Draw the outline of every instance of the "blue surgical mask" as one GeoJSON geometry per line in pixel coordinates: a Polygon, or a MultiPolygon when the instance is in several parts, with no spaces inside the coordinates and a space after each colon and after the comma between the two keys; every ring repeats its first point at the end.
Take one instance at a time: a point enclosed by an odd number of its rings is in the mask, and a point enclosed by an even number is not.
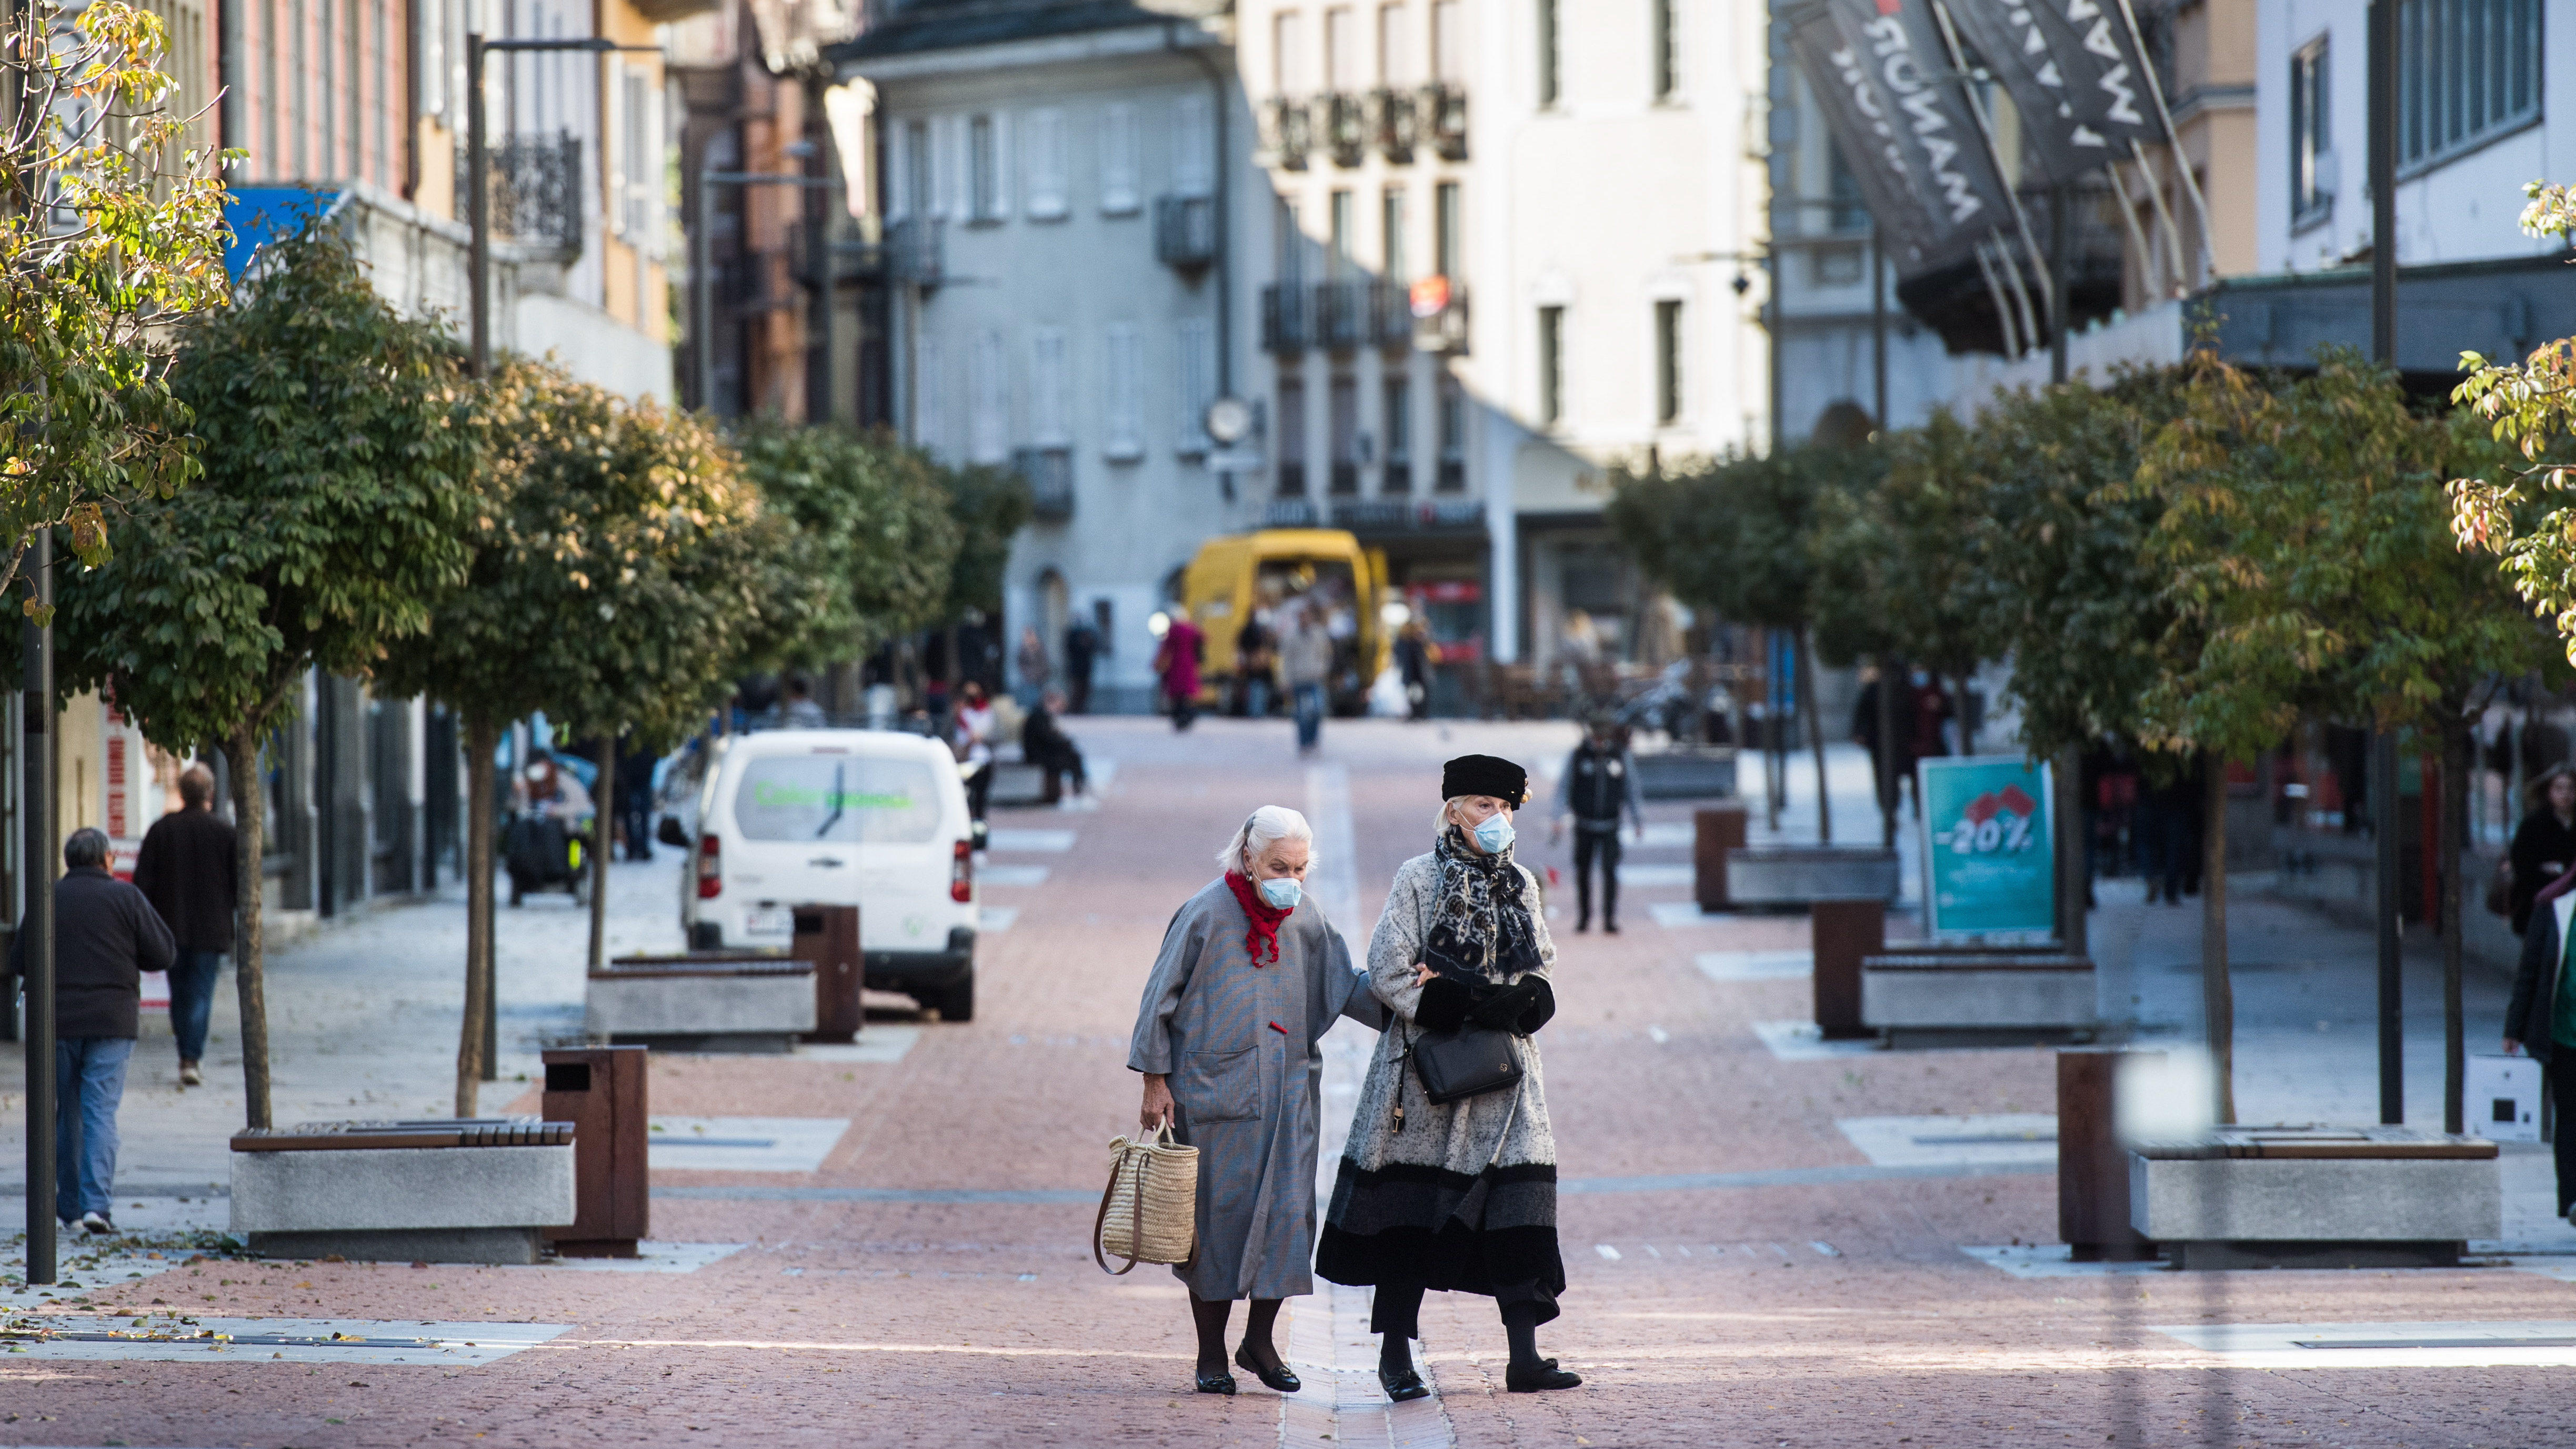
{"type": "Polygon", "coordinates": [[[1293,878],[1282,877],[1259,881],[1259,892],[1267,904],[1276,909],[1285,910],[1293,909],[1300,903],[1302,896],[1302,887],[1300,882],[1293,878]]]}
{"type": "Polygon", "coordinates": [[[1476,827],[1473,833],[1477,845],[1488,854],[1498,854],[1509,847],[1515,838],[1515,830],[1510,820],[1498,812],[1476,827]]]}

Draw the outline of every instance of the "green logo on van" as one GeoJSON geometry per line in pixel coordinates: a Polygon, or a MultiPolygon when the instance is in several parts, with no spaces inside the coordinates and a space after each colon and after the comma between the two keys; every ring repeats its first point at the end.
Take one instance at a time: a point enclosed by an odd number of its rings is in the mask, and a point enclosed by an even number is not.
{"type": "Polygon", "coordinates": [[[751,783],[754,805],[762,809],[875,809],[904,810],[912,808],[914,801],[908,793],[878,793],[843,791],[758,780],[751,783]]]}

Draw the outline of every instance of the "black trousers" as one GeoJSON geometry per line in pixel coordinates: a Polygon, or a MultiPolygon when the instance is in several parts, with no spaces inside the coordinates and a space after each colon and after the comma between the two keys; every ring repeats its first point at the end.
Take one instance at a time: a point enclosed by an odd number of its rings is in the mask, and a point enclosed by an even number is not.
{"type": "Polygon", "coordinates": [[[1418,1316],[1426,1291],[1425,1284],[1415,1283],[1382,1283],[1373,1290],[1370,1330],[1382,1334],[1395,1333],[1407,1339],[1420,1339],[1418,1316]]]}
{"type": "Polygon", "coordinates": [[[1618,888],[1617,871],[1622,851],[1615,818],[1605,830],[1578,819],[1574,833],[1573,862],[1579,917],[1587,925],[1592,915],[1591,870],[1596,859],[1600,865],[1602,914],[1605,924],[1615,924],[1618,888]]]}
{"type": "Polygon", "coordinates": [[[2555,1119],[2553,1148],[2556,1172],[2558,1214],[2564,1218],[2571,1206],[2576,1206],[2576,1047],[2553,1045],[2551,1059],[2544,1065],[2544,1077],[2555,1119]]]}

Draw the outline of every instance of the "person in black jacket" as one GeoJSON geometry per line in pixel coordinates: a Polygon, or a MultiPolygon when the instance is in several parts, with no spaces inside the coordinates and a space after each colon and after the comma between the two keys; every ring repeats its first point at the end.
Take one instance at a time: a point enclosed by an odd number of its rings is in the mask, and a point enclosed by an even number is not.
{"type": "Polygon", "coordinates": [[[1604,715],[1589,719],[1584,738],[1572,753],[1560,778],[1556,815],[1550,823],[1550,844],[1558,838],[1571,815],[1575,836],[1573,861],[1578,903],[1578,934],[1589,930],[1592,914],[1592,869],[1597,860],[1600,869],[1602,916],[1605,933],[1617,934],[1616,912],[1621,849],[1618,834],[1623,812],[1629,818],[1642,842],[1644,829],[1632,755],[1618,739],[1614,722],[1604,715]]]}
{"type": "Polygon", "coordinates": [[[2516,979],[2503,1024],[2503,1047],[2507,1055],[2525,1051],[2542,1064],[2545,1083],[2561,1125],[2554,1147],[2558,1213],[2564,1218],[2576,1204],[2576,1130],[2569,1130],[2576,1107],[2576,990],[2572,990],[2565,969],[2567,927],[2576,915],[2576,892],[2567,892],[2533,909],[2523,942],[2516,979]]]}
{"type": "MultiPolygon", "coordinates": [[[[168,969],[177,954],[170,930],[141,891],[107,871],[109,837],[93,827],[76,830],[63,846],[66,874],[54,884],[57,1114],[57,1217],[68,1227],[76,1222],[95,1235],[116,1233],[110,1212],[118,1141],[116,1123],[126,1072],[138,1032],[140,972],[168,969]]],[[[23,920],[10,948],[10,972],[23,977],[22,950],[26,935],[23,920]]]]}
{"type": "Polygon", "coordinates": [[[2516,935],[2526,933],[2536,894],[2576,865],[2576,776],[2564,764],[2551,766],[2526,789],[2530,812],[2516,829],[2510,845],[2509,919],[2516,935]]]}
{"type": "Polygon", "coordinates": [[[214,775],[202,765],[190,765],[178,778],[182,807],[154,822],[143,839],[133,874],[134,883],[168,927],[178,954],[169,969],[172,1020],[182,1086],[202,1086],[201,1064],[222,958],[233,950],[238,889],[238,847],[234,828],[211,811],[214,775]]]}
{"type": "Polygon", "coordinates": [[[1084,761],[1078,745],[1063,731],[1057,720],[1067,705],[1063,693],[1051,688],[1042,693],[1039,705],[1024,718],[1021,740],[1024,762],[1044,770],[1043,804],[1061,805],[1065,780],[1068,774],[1077,802],[1089,793],[1084,761]]]}

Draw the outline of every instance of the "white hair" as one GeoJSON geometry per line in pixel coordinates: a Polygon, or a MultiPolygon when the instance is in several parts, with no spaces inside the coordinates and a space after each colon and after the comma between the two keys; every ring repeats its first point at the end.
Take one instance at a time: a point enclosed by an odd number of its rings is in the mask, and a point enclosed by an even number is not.
{"type": "Polygon", "coordinates": [[[1267,804],[1255,810],[1216,856],[1216,861],[1223,869],[1250,876],[1254,858],[1282,839],[1293,839],[1309,843],[1310,868],[1315,858],[1312,848],[1313,831],[1305,817],[1294,809],[1267,804]]]}
{"type": "MultiPolygon", "coordinates": [[[[1471,795],[1460,795],[1445,799],[1435,813],[1434,827],[1436,836],[1442,832],[1452,823],[1451,811],[1473,799],[1502,797],[1483,797],[1471,795]]],[[[1503,803],[1517,811],[1521,806],[1506,799],[1503,803]]]]}

